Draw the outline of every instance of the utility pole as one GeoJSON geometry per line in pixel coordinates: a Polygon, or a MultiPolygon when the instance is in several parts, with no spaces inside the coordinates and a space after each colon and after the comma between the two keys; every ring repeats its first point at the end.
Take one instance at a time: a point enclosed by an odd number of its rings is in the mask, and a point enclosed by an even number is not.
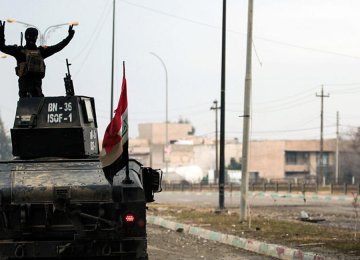
{"type": "Polygon", "coordinates": [[[330,94],[324,95],[323,86],[322,84],[321,93],[320,95],[316,94],[316,97],[320,97],[321,99],[321,110],[320,115],[321,119],[320,126],[320,149],[319,162],[320,160],[319,167],[319,173],[320,181],[322,181],[324,176],[323,169],[323,124],[324,104],[324,100],[323,102],[324,97],[330,97],[330,94]]]}
{"type": "Polygon", "coordinates": [[[221,65],[221,107],[220,112],[221,110],[220,127],[220,162],[219,183],[219,210],[225,209],[224,203],[225,199],[225,81],[226,49],[226,0],[223,0],[223,6],[222,29],[222,42],[221,65]]]}
{"type": "Polygon", "coordinates": [[[243,132],[242,155],[242,172],[241,187],[240,210],[240,221],[247,221],[247,197],[249,173],[248,174],[249,154],[249,134],[250,130],[251,100],[252,73],[252,52],[253,14],[253,0],[248,0],[248,15],[247,38],[247,51],[246,66],[245,85],[244,104],[243,127],[243,132]]]}
{"type": "Polygon", "coordinates": [[[335,178],[336,184],[338,184],[339,172],[339,111],[337,111],[336,118],[337,118],[336,123],[336,151],[335,166],[336,164],[335,173],[335,178]]]}
{"type": "Polygon", "coordinates": [[[169,129],[168,110],[168,95],[168,73],[167,68],[164,61],[163,60],[160,56],[153,52],[150,52],[150,54],[157,58],[161,63],[164,69],[165,73],[165,106],[166,104],[165,111],[165,143],[163,153],[163,159],[165,163],[165,174],[169,173],[168,172],[168,166],[169,162],[168,160],[168,156],[165,156],[166,153],[169,153],[169,129]]]}
{"type": "Polygon", "coordinates": [[[215,165],[215,183],[218,182],[219,177],[218,166],[218,114],[217,110],[221,108],[219,107],[218,106],[218,101],[216,100],[213,101],[214,107],[213,105],[210,109],[215,111],[215,165]]]}

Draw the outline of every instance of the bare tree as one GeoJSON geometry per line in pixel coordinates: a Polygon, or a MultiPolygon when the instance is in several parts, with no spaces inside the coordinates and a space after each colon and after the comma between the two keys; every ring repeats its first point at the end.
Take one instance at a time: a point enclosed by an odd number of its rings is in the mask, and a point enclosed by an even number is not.
{"type": "Polygon", "coordinates": [[[353,177],[358,181],[360,181],[360,128],[353,131],[342,137],[342,141],[341,144],[339,157],[340,165],[340,171],[341,175],[340,178],[342,178],[344,182],[349,183],[351,182],[353,177]]]}

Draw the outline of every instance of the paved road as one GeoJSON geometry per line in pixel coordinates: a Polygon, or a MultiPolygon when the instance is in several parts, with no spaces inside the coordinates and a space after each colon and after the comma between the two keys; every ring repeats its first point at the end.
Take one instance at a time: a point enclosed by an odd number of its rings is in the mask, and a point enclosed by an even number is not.
{"type": "MultiPolygon", "coordinates": [[[[219,196],[218,192],[211,192],[205,191],[201,192],[197,191],[164,191],[155,195],[156,200],[161,203],[166,203],[174,201],[184,204],[187,203],[194,204],[205,203],[206,206],[218,206],[219,196]]],[[[269,193],[257,192],[253,193],[249,192],[249,202],[255,205],[268,205],[269,203],[273,204],[275,199],[278,204],[296,205],[300,205],[304,204],[303,195],[298,193],[289,194],[268,192],[269,193]],[[277,195],[275,198],[270,195],[277,195]]],[[[317,198],[313,200],[314,195],[309,193],[305,195],[307,203],[324,204],[328,205],[332,204],[343,205],[347,205],[353,198],[349,196],[316,195],[317,198]]],[[[229,207],[237,207],[240,203],[240,192],[225,192],[225,204],[229,207]]]]}

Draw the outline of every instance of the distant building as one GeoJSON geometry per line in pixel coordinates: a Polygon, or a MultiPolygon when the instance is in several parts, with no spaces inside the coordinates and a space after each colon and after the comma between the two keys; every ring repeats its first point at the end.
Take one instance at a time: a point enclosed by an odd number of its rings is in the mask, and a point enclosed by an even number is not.
{"type": "MultiPolygon", "coordinates": [[[[192,135],[192,124],[168,123],[168,136],[169,146],[165,146],[166,139],[165,135],[166,129],[166,123],[148,123],[139,125],[139,137],[136,139],[131,139],[129,144],[131,156],[137,158],[146,165],[156,168],[176,167],[192,165],[198,165],[205,173],[215,169],[215,143],[214,139],[199,137],[192,135]]],[[[250,180],[260,179],[258,178],[269,179],[298,178],[315,179],[319,171],[320,162],[319,158],[320,150],[319,140],[262,140],[262,141],[250,141],[250,159],[249,164],[250,180]]],[[[324,140],[323,159],[323,168],[324,176],[328,178],[334,175],[336,140],[332,139],[324,140]]],[[[228,166],[232,158],[240,162],[242,155],[242,145],[236,140],[226,140],[225,149],[225,165],[228,166]]]]}
{"type": "Polygon", "coordinates": [[[192,132],[192,125],[187,123],[167,123],[169,124],[161,123],[144,123],[138,125],[139,134],[139,138],[148,140],[149,144],[153,145],[154,144],[165,144],[166,140],[166,124],[168,127],[168,142],[184,139],[191,137],[190,133],[192,132]]]}
{"type": "MultiPolygon", "coordinates": [[[[251,141],[250,146],[250,164],[249,168],[251,172],[262,178],[272,179],[277,178],[316,178],[319,172],[320,160],[320,145],[319,140],[268,140],[264,141],[251,141]]],[[[331,140],[324,140],[323,157],[323,162],[322,164],[324,176],[328,177],[334,172],[335,158],[336,140],[329,139],[331,140]]]]}
{"type": "MultiPolygon", "coordinates": [[[[149,157],[150,165],[154,168],[164,168],[168,165],[177,166],[187,165],[193,163],[194,158],[193,153],[193,147],[192,125],[185,123],[146,123],[138,125],[139,133],[139,138],[147,141],[149,149],[149,157]],[[166,140],[166,125],[168,130],[168,147],[165,146],[166,140]],[[181,144],[182,145],[177,145],[176,143],[181,144]]],[[[132,140],[130,140],[130,145],[132,148],[132,140]]]]}
{"type": "Polygon", "coordinates": [[[132,156],[130,157],[137,160],[141,163],[146,166],[149,166],[151,163],[150,151],[150,147],[147,139],[130,139],[129,144],[129,154],[132,156]]]}

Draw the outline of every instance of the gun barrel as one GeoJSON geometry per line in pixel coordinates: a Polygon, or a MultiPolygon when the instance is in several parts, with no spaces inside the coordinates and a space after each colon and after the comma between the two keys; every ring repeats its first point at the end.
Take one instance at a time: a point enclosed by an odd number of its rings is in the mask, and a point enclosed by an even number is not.
{"type": "Polygon", "coordinates": [[[69,66],[71,65],[68,61],[67,57],[66,59],[67,71],[67,73],[65,73],[65,77],[64,79],[66,94],[68,96],[72,96],[76,95],[74,93],[73,83],[71,77],[69,66]]]}
{"type": "Polygon", "coordinates": [[[69,64],[67,57],[66,60],[67,69],[69,77],[71,77],[71,76],[70,72],[69,67],[71,64],[69,64]]]}

